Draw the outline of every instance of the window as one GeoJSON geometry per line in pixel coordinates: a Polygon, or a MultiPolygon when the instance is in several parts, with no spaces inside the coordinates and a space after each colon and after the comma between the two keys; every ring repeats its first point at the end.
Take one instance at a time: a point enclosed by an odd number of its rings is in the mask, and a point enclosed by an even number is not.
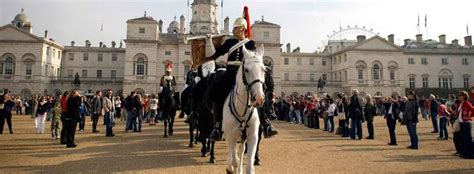
{"type": "Polygon", "coordinates": [[[46,51],[46,55],[49,56],[51,51],[51,48],[49,47],[47,47],[46,51]]]}
{"type": "Polygon", "coordinates": [[[326,66],[326,59],[322,59],[322,65],[325,66],[326,66]]]}
{"type": "Polygon", "coordinates": [[[98,62],[102,62],[103,60],[103,53],[98,53],[98,57],[96,58],[98,58],[98,62]]]}
{"type": "Polygon", "coordinates": [[[452,78],[439,78],[439,87],[442,88],[446,89],[451,88],[452,88],[452,78]]]}
{"type": "Polygon", "coordinates": [[[423,58],[422,57],[421,62],[423,65],[427,65],[428,64],[427,59],[428,58],[423,58]]]}
{"type": "Polygon", "coordinates": [[[139,33],[145,33],[145,28],[139,28],[139,33]]]}
{"type": "Polygon", "coordinates": [[[116,72],[117,74],[116,70],[111,70],[111,78],[114,79],[116,78],[116,72]]]}
{"type": "Polygon", "coordinates": [[[424,89],[428,88],[428,77],[423,77],[422,80],[422,84],[424,89]]]}
{"type": "Polygon", "coordinates": [[[391,69],[389,73],[390,73],[390,80],[393,81],[395,80],[395,70],[391,69]]]}
{"type": "Polygon", "coordinates": [[[310,58],[310,65],[314,65],[314,58],[310,58]]]}
{"type": "Polygon", "coordinates": [[[414,58],[408,58],[408,64],[415,64],[414,58]]]}
{"type": "Polygon", "coordinates": [[[284,58],[284,63],[285,65],[289,65],[289,58],[284,58]]]}
{"type": "Polygon", "coordinates": [[[361,81],[363,80],[363,69],[358,69],[358,80],[361,81]]]}
{"type": "Polygon", "coordinates": [[[270,37],[270,33],[268,32],[263,32],[264,39],[269,39],[270,37]]]}
{"type": "Polygon", "coordinates": [[[409,79],[409,85],[410,89],[414,89],[415,87],[415,78],[411,77],[409,79]]]}
{"type": "Polygon", "coordinates": [[[136,66],[136,75],[142,76],[145,75],[145,62],[143,58],[139,58],[137,61],[136,66]]]}
{"type": "Polygon", "coordinates": [[[190,51],[186,51],[183,53],[187,56],[191,55],[191,52],[190,51]]]}
{"type": "Polygon", "coordinates": [[[50,66],[46,65],[44,71],[44,75],[47,76],[48,76],[48,73],[49,67],[50,66]]]}
{"type": "Polygon", "coordinates": [[[297,58],[297,65],[301,65],[302,63],[302,59],[301,58],[297,58]]]}
{"type": "Polygon", "coordinates": [[[373,67],[373,80],[380,80],[380,66],[377,64],[376,63],[373,67]]]}
{"type": "Polygon", "coordinates": [[[117,61],[117,53],[112,53],[112,61],[117,61]]]}
{"type": "Polygon", "coordinates": [[[468,64],[468,59],[467,58],[463,58],[462,61],[463,66],[464,65],[468,65],[469,63],[468,64]]]}
{"type": "Polygon", "coordinates": [[[13,58],[9,57],[5,60],[5,70],[4,74],[8,76],[10,76],[14,74],[15,62],[14,64],[13,58]]]}
{"type": "Polygon", "coordinates": [[[87,53],[83,53],[83,59],[84,61],[88,61],[89,57],[89,54],[87,53]]]}
{"type": "Polygon", "coordinates": [[[322,78],[323,80],[327,80],[327,74],[322,74],[322,78]]]}
{"type": "Polygon", "coordinates": [[[315,80],[315,74],[311,73],[310,76],[310,81],[314,82],[315,80]]]}
{"type": "Polygon", "coordinates": [[[287,81],[289,80],[289,73],[285,73],[284,76],[284,80],[287,81]]]}
{"type": "Polygon", "coordinates": [[[68,71],[68,78],[72,78],[73,76],[73,70],[72,69],[68,69],[67,73],[68,71]]]}
{"type": "Polygon", "coordinates": [[[347,62],[347,55],[348,54],[344,53],[344,62],[347,62]]]}
{"type": "Polygon", "coordinates": [[[170,56],[171,55],[171,51],[165,51],[165,55],[170,56]]]}
{"type": "Polygon", "coordinates": [[[185,64],[183,69],[184,71],[184,73],[183,74],[185,75],[185,79],[187,75],[190,70],[190,65],[189,64],[185,64]]]}
{"type": "Polygon", "coordinates": [[[442,58],[442,63],[443,65],[447,65],[448,63],[448,62],[447,58],[442,58]]]}
{"type": "Polygon", "coordinates": [[[102,78],[102,70],[97,70],[97,78],[102,78]]]}
{"type": "Polygon", "coordinates": [[[464,86],[465,87],[463,88],[468,89],[470,88],[469,77],[464,77],[463,80],[464,84],[463,82],[464,86]]]}
{"type": "Polygon", "coordinates": [[[58,49],[58,59],[61,59],[61,53],[58,49]]]}
{"type": "Polygon", "coordinates": [[[297,73],[297,79],[299,82],[302,78],[302,74],[301,73],[297,73]]]}
{"type": "Polygon", "coordinates": [[[68,54],[69,60],[73,61],[74,59],[74,53],[70,53],[68,54]]]}
{"type": "Polygon", "coordinates": [[[31,77],[32,73],[32,65],[34,64],[30,63],[28,63],[25,65],[26,73],[25,71],[26,78],[30,79],[29,78],[31,77]]]}
{"type": "Polygon", "coordinates": [[[88,70],[82,70],[82,76],[83,78],[87,78],[88,74],[88,70]]]}
{"type": "Polygon", "coordinates": [[[52,57],[54,58],[56,54],[55,55],[56,52],[54,51],[56,51],[53,47],[52,52],[52,57]]]}

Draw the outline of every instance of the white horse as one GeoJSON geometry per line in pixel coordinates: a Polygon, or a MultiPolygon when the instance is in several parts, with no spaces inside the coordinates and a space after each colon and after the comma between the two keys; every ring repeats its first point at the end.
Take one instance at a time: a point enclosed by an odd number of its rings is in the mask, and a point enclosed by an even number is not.
{"type": "Polygon", "coordinates": [[[242,167],[245,144],[247,144],[247,156],[248,154],[246,173],[255,173],[254,164],[255,157],[258,140],[258,129],[260,125],[257,109],[256,107],[262,107],[264,99],[264,76],[265,68],[263,62],[263,54],[264,50],[262,45],[257,51],[258,52],[248,51],[243,45],[243,53],[244,57],[241,65],[237,73],[236,80],[236,84],[234,88],[228,96],[224,103],[223,114],[223,129],[225,140],[228,146],[227,173],[236,173],[241,174],[243,171],[242,167]]]}

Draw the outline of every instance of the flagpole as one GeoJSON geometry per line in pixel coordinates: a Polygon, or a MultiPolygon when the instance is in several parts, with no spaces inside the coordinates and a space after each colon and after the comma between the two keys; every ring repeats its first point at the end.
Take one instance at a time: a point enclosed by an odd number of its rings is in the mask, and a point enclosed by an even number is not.
{"type": "Polygon", "coordinates": [[[427,40],[429,37],[428,33],[427,20],[427,15],[425,12],[425,22],[426,36],[427,40]]]}

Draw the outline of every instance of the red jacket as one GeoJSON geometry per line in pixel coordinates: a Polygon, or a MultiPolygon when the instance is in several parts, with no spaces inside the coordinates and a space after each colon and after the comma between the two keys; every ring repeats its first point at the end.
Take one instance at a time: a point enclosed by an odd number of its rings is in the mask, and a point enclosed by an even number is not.
{"type": "Polygon", "coordinates": [[[64,113],[67,111],[67,98],[66,96],[62,96],[60,100],[60,102],[61,112],[64,113]]]}
{"type": "Polygon", "coordinates": [[[463,122],[470,122],[471,120],[471,119],[473,112],[474,109],[471,103],[467,101],[462,105],[461,112],[461,114],[463,122]]]}

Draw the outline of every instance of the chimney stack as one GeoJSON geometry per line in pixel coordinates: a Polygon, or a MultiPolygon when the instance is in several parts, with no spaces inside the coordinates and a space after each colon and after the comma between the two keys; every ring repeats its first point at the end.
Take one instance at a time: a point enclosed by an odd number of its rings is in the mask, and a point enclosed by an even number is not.
{"type": "Polygon", "coordinates": [[[160,19],[158,23],[159,31],[159,33],[162,33],[163,29],[162,31],[163,21],[160,19]]]}
{"type": "Polygon", "coordinates": [[[452,45],[454,46],[458,46],[459,44],[458,45],[458,41],[459,40],[455,39],[453,40],[452,41],[452,45]]]}
{"type": "Polygon", "coordinates": [[[102,40],[100,43],[99,41],[99,48],[102,48],[103,44],[102,40]]]}
{"type": "Polygon", "coordinates": [[[48,37],[48,30],[45,30],[44,33],[44,39],[47,39],[48,37]]]}
{"type": "Polygon", "coordinates": [[[404,39],[404,46],[407,47],[410,41],[410,39],[404,39]]]}
{"type": "Polygon", "coordinates": [[[286,46],[286,52],[289,53],[291,52],[291,45],[289,42],[286,46]]]}
{"type": "Polygon", "coordinates": [[[229,33],[229,17],[226,17],[224,20],[224,33],[229,33]]]}
{"type": "Polygon", "coordinates": [[[90,41],[88,40],[85,41],[85,46],[88,47],[92,46],[91,45],[90,41]]]}
{"type": "Polygon", "coordinates": [[[471,47],[472,45],[472,36],[469,35],[464,37],[465,46],[467,46],[471,47]]]}
{"type": "Polygon", "coordinates": [[[115,48],[116,44],[115,40],[114,42],[113,40],[111,43],[112,48],[115,48]]]}
{"type": "Polygon", "coordinates": [[[366,40],[366,36],[364,35],[358,35],[357,37],[357,41],[358,43],[362,42],[366,40]]]}
{"type": "Polygon", "coordinates": [[[417,34],[416,37],[416,42],[418,43],[422,43],[423,41],[422,34],[417,34]]]}
{"type": "Polygon", "coordinates": [[[393,44],[394,44],[394,34],[390,34],[389,36],[388,34],[388,41],[393,44]]]}
{"type": "Polygon", "coordinates": [[[180,29],[179,33],[184,34],[185,32],[185,18],[182,14],[180,17],[180,25],[179,26],[180,28],[179,31],[180,29]]]}
{"type": "Polygon", "coordinates": [[[446,44],[446,35],[443,34],[439,36],[439,43],[442,44],[446,44]]]}
{"type": "Polygon", "coordinates": [[[74,47],[75,43],[75,41],[71,41],[71,47],[74,47]]]}

